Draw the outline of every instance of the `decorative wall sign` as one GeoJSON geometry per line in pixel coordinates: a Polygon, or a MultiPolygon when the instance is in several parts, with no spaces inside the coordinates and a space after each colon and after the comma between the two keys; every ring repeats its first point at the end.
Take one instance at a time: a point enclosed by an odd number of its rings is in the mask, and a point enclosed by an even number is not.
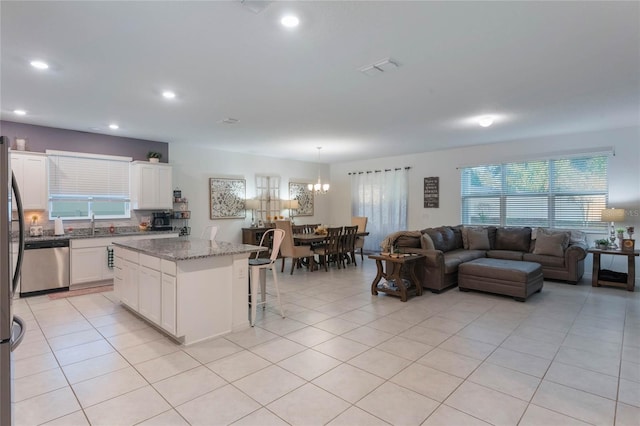
{"type": "Polygon", "coordinates": [[[425,177],[424,180],[424,208],[439,208],[439,177],[425,177]]]}
{"type": "Polygon", "coordinates": [[[243,179],[209,178],[210,204],[210,219],[237,218],[246,218],[246,213],[244,204],[246,196],[246,181],[243,179]]]}
{"type": "Polygon", "coordinates": [[[292,211],[293,216],[314,216],[314,193],[308,189],[308,183],[303,183],[289,182],[289,198],[292,200],[297,199],[299,203],[299,208],[292,211]]]}

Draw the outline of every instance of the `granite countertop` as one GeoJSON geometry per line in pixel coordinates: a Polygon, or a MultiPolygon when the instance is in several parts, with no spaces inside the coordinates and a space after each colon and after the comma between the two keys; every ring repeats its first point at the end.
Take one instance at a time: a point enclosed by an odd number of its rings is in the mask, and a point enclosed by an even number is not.
{"type": "Polygon", "coordinates": [[[217,256],[223,256],[261,251],[267,251],[266,247],[257,246],[245,244],[238,244],[227,242],[214,241],[189,237],[180,237],[176,238],[167,238],[144,240],[122,242],[122,243],[115,242],[114,245],[171,261],[191,260],[217,256]]]}
{"type": "Polygon", "coordinates": [[[180,231],[141,231],[136,227],[129,227],[132,229],[123,229],[117,228],[115,233],[110,233],[108,228],[96,228],[96,233],[92,236],[89,229],[77,229],[70,233],[67,232],[63,235],[51,235],[51,234],[35,237],[25,235],[25,242],[31,242],[57,240],[72,239],[103,238],[128,236],[147,235],[172,234],[178,234],[180,231]]]}

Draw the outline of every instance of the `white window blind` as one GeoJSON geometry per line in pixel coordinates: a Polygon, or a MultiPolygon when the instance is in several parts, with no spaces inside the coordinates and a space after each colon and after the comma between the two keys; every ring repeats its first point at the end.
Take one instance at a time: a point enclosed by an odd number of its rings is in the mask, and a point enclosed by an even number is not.
{"type": "Polygon", "coordinates": [[[470,167],[463,168],[461,178],[462,223],[472,225],[531,226],[536,227],[569,228],[588,230],[601,230],[607,227],[600,220],[600,211],[606,207],[608,195],[608,157],[604,155],[594,155],[581,157],[528,161],[470,167]]]}
{"type": "Polygon", "coordinates": [[[71,218],[82,218],[89,217],[93,214],[105,218],[130,217],[128,204],[130,200],[129,190],[130,166],[131,158],[124,157],[93,155],[57,151],[48,153],[49,165],[49,199],[51,204],[50,215],[71,218]]]}

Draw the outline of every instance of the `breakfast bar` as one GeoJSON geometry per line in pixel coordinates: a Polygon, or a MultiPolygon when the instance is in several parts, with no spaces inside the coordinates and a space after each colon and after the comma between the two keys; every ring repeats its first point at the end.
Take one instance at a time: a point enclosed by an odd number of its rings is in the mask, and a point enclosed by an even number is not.
{"type": "Polygon", "coordinates": [[[123,305],[141,316],[183,344],[188,345],[249,327],[248,314],[248,258],[251,252],[266,250],[266,248],[245,244],[237,244],[185,237],[149,240],[129,241],[114,243],[114,292],[123,305]]]}

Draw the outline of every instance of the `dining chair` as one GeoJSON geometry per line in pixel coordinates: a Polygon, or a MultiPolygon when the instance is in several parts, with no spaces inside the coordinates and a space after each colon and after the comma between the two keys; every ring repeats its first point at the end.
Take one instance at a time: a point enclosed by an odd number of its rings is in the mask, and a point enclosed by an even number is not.
{"type": "Polygon", "coordinates": [[[346,267],[345,260],[349,263],[349,262],[353,262],[354,266],[357,266],[355,252],[355,243],[357,236],[358,226],[345,226],[342,236],[342,241],[340,253],[341,260],[344,267],[346,267]]]}
{"type": "MultiPolygon", "coordinates": [[[[366,232],[366,228],[368,219],[367,217],[359,217],[355,216],[351,218],[351,225],[358,225],[358,232],[366,232]]],[[[357,236],[355,244],[355,250],[360,249],[361,260],[364,261],[363,252],[364,240],[365,236],[357,236]]]]}
{"type": "Polygon", "coordinates": [[[257,305],[263,305],[263,310],[266,305],[266,270],[269,269],[272,271],[277,300],[282,318],[285,317],[281,302],[275,265],[282,242],[285,236],[285,231],[281,229],[268,229],[263,235],[260,242],[260,246],[269,246],[271,243],[271,252],[268,258],[259,258],[260,252],[256,252],[254,259],[249,259],[250,275],[249,281],[251,314],[251,326],[254,326],[257,313],[257,305]],[[257,301],[258,283],[260,284],[261,298],[260,302],[257,301]]]}
{"type": "Polygon", "coordinates": [[[305,245],[297,246],[294,243],[292,228],[290,221],[275,221],[276,229],[280,229],[285,232],[285,236],[280,247],[280,253],[282,260],[281,272],[284,272],[285,258],[291,258],[292,260],[291,270],[290,274],[293,274],[294,269],[299,260],[307,258],[310,270],[313,270],[315,262],[314,261],[314,255],[310,247],[305,245]]]}
{"type": "Polygon", "coordinates": [[[214,241],[218,230],[218,226],[206,226],[201,233],[200,238],[204,239],[208,239],[212,241],[214,241]]]}
{"type": "Polygon", "coordinates": [[[338,267],[340,269],[341,260],[340,259],[340,253],[342,241],[342,227],[333,227],[331,228],[327,228],[327,234],[323,245],[314,248],[313,252],[318,255],[322,260],[326,271],[328,271],[328,263],[333,260],[335,260],[338,267]]]}
{"type": "Polygon", "coordinates": [[[301,234],[306,233],[306,225],[292,225],[292,233],[295,234],[301,234]]]}

